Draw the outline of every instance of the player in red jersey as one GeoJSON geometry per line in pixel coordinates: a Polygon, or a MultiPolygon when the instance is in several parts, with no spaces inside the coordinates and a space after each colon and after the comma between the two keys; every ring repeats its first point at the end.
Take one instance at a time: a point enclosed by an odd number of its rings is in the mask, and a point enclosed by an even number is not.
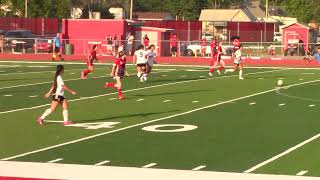
{"type": "Polygon", "coordinates": [[[221,71],[223,70],[225,66],[225,62],[221,59],[223,53],[222,42],[219,42],[219,44],[214,55],[212,55],[212,59],[213,58],[210,65],[210,70],[209,75],[212,76],[213,76],[213,74],[218,65],[219,62],[220,64],[220,66],[218,70],[217,71],[218,74],[221,75],[221,71]]]}
{"type": "Polygon", "coordinates": [[[122,84],[121,79],[125,76],[123,75],[129,76],[125,68],[126,64],[126,60],[125,53],[126,52],[122,51],[120,52],[118,57],[114,63],[111,74],[111,76],[115,77],[116,83],[112,83],[106,82],[104,87],[107,88],[116,88],[118,91],[118,99],[121,100],[125,99],[125,98],[122,93],[122,84]]]}
{"type": "Polygon", "coordinates": [[[93,45],[93,48],[88,57],[86,61],[86,63],[88,67],[88,69],[83,70],[81,73],[81,79],[85,79],[87,78],[86,76],[90,73],[94,71],[93,60],[95,60],[99,62],[99,63],[103,63],[97,59],[97,52],[96,52],[98,48],[98,46],[97,45],[93,45]]]}

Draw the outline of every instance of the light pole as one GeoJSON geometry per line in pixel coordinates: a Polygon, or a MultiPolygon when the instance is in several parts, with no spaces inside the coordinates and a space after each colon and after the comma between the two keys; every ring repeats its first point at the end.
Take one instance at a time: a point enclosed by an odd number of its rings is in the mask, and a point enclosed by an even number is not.
{"type": "Polygon", "coordinates": [[[266,18],[268,18],[268,14],[269,16],[268,11],[269,7],[268,0],[266,0],[266,18]]]}
{"type": "Polygon", "coordinates": [[[25,0],[25,18],[27,18],[28,14],[28,0],[25,0]]]}
{"type": "Polygon", "coordinates": [[[130,7],[130,20],[134,19],[133,18],[133,0],[131,0],[130,7]]]}

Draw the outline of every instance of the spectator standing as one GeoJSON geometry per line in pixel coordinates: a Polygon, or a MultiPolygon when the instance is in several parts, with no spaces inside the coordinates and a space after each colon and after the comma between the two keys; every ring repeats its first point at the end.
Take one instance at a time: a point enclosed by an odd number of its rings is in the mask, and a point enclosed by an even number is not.
{"type": "Polygon", "coordinates": [[[317,60],[317,61],[320,65],[320,48],[318,48],[317,53],[314,55],[314,59],[317,60]]]}
{"type": "Polygon", "coordinates": [[[202,38],[200,43],[201,47],[201,56],[204,57],[205,57],[207,45],[207,41],[205,37],[203,38],[202,38]]]}
{"type": "Polygon", "coordinates": [[[62,45],[60,39],[60,35],[58,32],[55,38],[54,36],[53,43],[53,48],[52,61],[56,61],[55,60],[57,56],[57,54],[62,62],[63,60],[61,52],[61,49],[62,45]]]}
{"type": "Polygon", "coordinates": [[[172,57],[177,57],[177,51],[178,41],[177,34],[173,34],[170,38],[170,45],[171,53],[172,57]]]}
{"type": "Polygon", "coordinates": [[[3,52],[4,45],[4,41],[3,36],[4,38],[3,34],[0,34],[0,49],[2,54],[3,52]]]}
{"type": "Polygon", "coordinates": [[[119,54],[118,53],[118,49],[120,44],[119,40],[117,36],[117,34],[116,34],[113,39],[114,54],[115,55],[119,54]]]}
{"type": "Polygon", "coordinates": [[[132,53],[133,49],[132,50],[133,47],[134,37],[132,33],[129,33],[126,39],[127,41],[127,52],[131,57],[132,53]]]}
{"type": "Polygon", "coordinates": [[[143,43],[145,51],[146,50],[149,48],[149,43],[150,41],[147,34],[146,33],[143,39],[143,43]]]}

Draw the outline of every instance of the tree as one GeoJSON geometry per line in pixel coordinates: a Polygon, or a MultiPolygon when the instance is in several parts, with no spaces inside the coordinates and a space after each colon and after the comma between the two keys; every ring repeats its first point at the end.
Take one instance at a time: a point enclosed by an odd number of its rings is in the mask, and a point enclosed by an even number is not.
{"type": "Polygon", "coordinates": [[[92,12],[100,12],[101,14],[101,18],[104,19],[111,19],[115,17],[109,12],[109,7],[107,7],[99,3],[95,3],[93,4],[89,4],[89,5],[84,7],[82,10],[82,14],[81,18],[89,18],[89,9],[92,12]]]}
{"type": "Polygon", "coordinates": [[[308,23],[313,20],[320,22],[320,8],[318,4],[319,3],[318,0],[287,0],[285,7],[286,13],[290,16],[298,18],[300,22],[308,23]]]}

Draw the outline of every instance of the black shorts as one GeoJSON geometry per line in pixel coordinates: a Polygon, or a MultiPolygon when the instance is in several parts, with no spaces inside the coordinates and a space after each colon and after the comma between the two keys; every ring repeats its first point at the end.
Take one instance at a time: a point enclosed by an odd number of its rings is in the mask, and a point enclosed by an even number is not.
{"type": "Polygon", "coordinates": [[[54,51],[55,53],[59,53],[60,51],[60,47],[56,47],[56,45],[54,51]]]}
{"type": "Polygon", "coordinates": [[[117,77],[123,78],[125,74],[125,70],[123,69],[119,69],[116,74],[117,77]]]}
{"type": "Polygon", "coordinates": [[[54,94],[52,97],[53,102],[54,101],[62,102],[66,99],[65,98],[64,96],[58,96],[57,100],[54,94]]]}
{"type": "Polygon", "coordinates": [[[177,47],[172,47],[171,50],[171,52],[177,52],[177,47]]]}
{"type": "Polygon", "coordinates": [[[137,64],[137,67],[146,67],[146,63],[140,63],[142,64],[137,64]]]}

